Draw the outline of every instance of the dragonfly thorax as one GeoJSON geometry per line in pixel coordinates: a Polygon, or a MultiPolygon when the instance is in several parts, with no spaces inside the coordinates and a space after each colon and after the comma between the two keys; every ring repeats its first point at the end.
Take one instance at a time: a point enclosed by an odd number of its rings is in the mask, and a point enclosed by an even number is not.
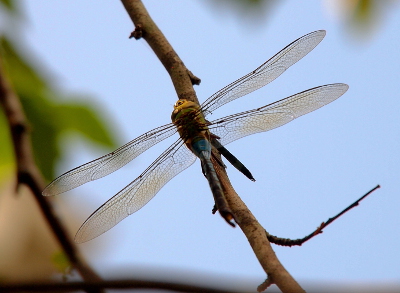
{"type": "Polygon", "coordinates": [[[171,117],[172,121],[177,127],[177,129],[181,137],[185,142],[189,146],[195,141],[206,138],[205,139],[209,140],[210,134],[207,125],[207,123],[202,114],[198,105],[194,102],[183,99],[179,99],[175,104],[171,117]]]}

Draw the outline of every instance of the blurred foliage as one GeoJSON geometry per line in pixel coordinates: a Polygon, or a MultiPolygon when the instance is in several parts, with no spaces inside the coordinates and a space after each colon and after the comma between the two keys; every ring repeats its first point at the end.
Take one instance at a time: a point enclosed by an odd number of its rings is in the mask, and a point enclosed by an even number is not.
{"type": "MultiPolygon", "coordinates": [[[[33,150],[36,162],[46,180],[51,180],[55,178],[55,170],[56,164],[63,154],[61,149],[62,141],[67,133],[78,133],[98,144],[111,148],[116,146],[113,137],[100,113],[93,104],[87,101],[86,97],[68,96],[54,89],[50,81],[42,75],[39,68],[34,68],[21,53],[22,49],[15,46],[5,31],[0,37],[0,55],[6,74],[21,102],[30,127],[33,150]],[[82,102],[61,102],[64,101],[78,101],[82,102]]],[[[4,112],[0,111],[0,158],[0,180],[13,171],[14,159],[11,137],[4,112]]],[[[10,22],[22,22],[18,17],[18,0],[0,0],[2,13],[10,22]]],[[[16,38],[14,30],[8,34],[16,38]]]]}
{"type": "Polygon", "coordinates": [[[52,261],[52,262],[55,266],[59,272],[63,274],[64,278],[65,278],[72,273],[71,272],[72,268],[67,256],[63,251],[59,251],[59,252],[53,254],[52,261]]]}
{"type": "MultiPolygon", "coordinates": [[[[345,25],[345,31],[355,32],[356,34],[363,33],[367,35],[375,31],[385,19],[392,9],[396,8],[395,6],[399,4],[400,0],[323,0],[325,9],[338,14],[345,25]]],[[[273,12],[276,7],[285,1],[273,0],[208,0],[207,2],[217,8],[219,13],[230,10],[237,16],[239,21],[254,24],[258,24],[260,19],[268,19],[268,15],[273,12]]]]}
{"type": "Polygon", "coordinates": [[[391,8],[395,8],[396,1],[398,5],[398,0],[357,0],[355,5],[350,16],[350,20],[357,25],[362,29],[370,29],[372,28],[383,19],[385,18],[386,14],[390,12],[391,8]]]}
{"type": "Polygon", "coordinates": [[[278,0],[208,0],[207,2],[213,6],[213,10],[218,10],[218,12],[234,12],[235,15],[238,16],[241,22],[245,22],[248,24],[257,24],[259,19],[267,19],[267,15],[273,12],[273,8],[274,8],[281,2],[278,0]]]}
{"type": "Polygon", "coordinates": [[[373,10],[373,4],[377,1],[369,0],[359,0],[353,13],[355,20],[360,22],[364,22],[371,18],[373,10]]]}
{"type": "Polygon", "coordinates": [[[1,140],[0,147],[0,182],[1,184],[1,180],[7,178],[7,175],[9,175],[10,171],[14,165],[13,162],[13,151],[11,141],[11,137],[7,123],[6,118],[3,113],[4,112],[0,111],[0,142],[1,140]]]}
{"type": "Polygon", "coordinates": [[[325,0],[329,7],[334,10],[344,19],[347,29],[352,32],[359,34],[369,35],[375,31],[386,19],[390,12],[399,5],[399,0],[325,0]]]}
{"type": "Polygon", "coordinates": [[[10,11],[16,11],[16,10],[15,3],[16,5],[15,1],[11,0],[1,0],[0,2],[4,7],[10,11]]]}
{"type": "Polygon", "coordinates": [[[265,6],[270,7],[268,6],[273,5],[279,2],[278,0],[212,0],[217,4],[221,4],[225,5],[234,6],[238,8],[239,9],[250,9],[259,10],[260,6],[265,6]]]}
{"type": "MultiPolygon", "coordinates": [[[[88,103],[63,103],[56,100],[77,100],[77,97],[66,97],[52,88],[50,83],[43,78],[36,69],[32,68],[28,63],[17,51],[6,37],[0,37],[0,44],[1,54],[3,61],[5,70],[14,88],[22,103],[27,118],[30,124],[33,149],[37,165],[40,169],[47,180],[55,179],[55,167],[58,160],[62,155],[60,147],[62,136],[68,132],[78,132],[94,142],[101,144],[107,147],[116,147],[111,134],[108,130],[105,123],[92,105],[88,103]]],[[[0,133],[4,133],[3,129],[0,133]]]]}

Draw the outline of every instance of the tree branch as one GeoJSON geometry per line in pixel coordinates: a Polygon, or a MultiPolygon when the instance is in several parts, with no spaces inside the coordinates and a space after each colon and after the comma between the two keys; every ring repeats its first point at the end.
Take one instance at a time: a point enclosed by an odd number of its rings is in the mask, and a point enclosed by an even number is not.
{"type": "Polygon", "coordinates": [[[199,84],[200,80],[191,73],[185,66],[183,62],[179,57],[163,34],[151,18],[142,2],[138,0],[121,0],[136,28],[132,35],[137,35],[143,37],[147,42],[166,69],[170,76],[176,91],[179,99],[185,99],[193,101],[199,104],[196,94],[193,88],[193,84],[199,84]]]}
{"type": "MultiPolygon", "coordinates": [[[[277,258],[270,245],[266,235],[265,231],[245,205],[241,200],[232,187],[225,171],[214,159],[213,163],[224,190],[229,206],[238,220],[239,225],[246,236],[261,265],[268,276],[268,281],[263,284],[270,284],[274,283],[284,292],[305,292],[283,267],[277,258]]],[[[149,44],[170,75],[179,99],[184,98],[199,103],[192,85],[194,79],[191,73],[186,67],[160,30],[152,20],[141,1],[137,0],[121,0],[125,8],[132,20],[135,26],[135,31],[130,35],[136,38],[143,37],[149,44]]],[[[215,152],[215,155],[220,155],[215,152]]]]}
{"type": "Polygon", "coordinates": [[[217,163],[214,164],[217,174],[219,178],[229,205],[232,211],[238,220],[238,224],[247,238],[258,260],[268,277],[266,281],[261,285],[259,286],[258,290],[262,291],[272,284],[276,284],[282,292],[305,292],[295,280],[287,271],[279,261],[270,244],[267,238],[266,231],[260,224],[238,195],[232,186],[224,168],[217,163]]]}
{"type": "Polygon", "coordinates": [[[1,58],[0,60],[0,103],[4,110],[9,126],[12,138],[17,167],[17,182],[16,191],[21,184],[25,184],[32,192],[40,208],[57,239],[67,256],[70,262],[78,271],[84,280],[91,281],[102,280],[97,275],[83,260],[61,222],[56,215],[48,198],[43,197],[41,193],[45,186],[44,181],[40,172],[35,163],[33,153],[31,146],[31,141],[29,131],[29,126],[19,99],[6,78],[1,58]]]}
{"type": "Polygon", "coordinates": [[[63,292],[81,290],[91,291],[95,290],[112,289],[148,289],[179,292],[190,292],[213,293],[236,293],[240,292],[229,289],[215,289],[210,287],[185,284],[174,282],[155,281],[153,280],[149,281],[143,280],[111,280],[109,281],[93,281],[60,283],[61,282],[47,282],[29,283],[23,284],[19,283],[15,284],[10,283],[8,284],[0,284],[0,292],[57,292],[63,292]]]}

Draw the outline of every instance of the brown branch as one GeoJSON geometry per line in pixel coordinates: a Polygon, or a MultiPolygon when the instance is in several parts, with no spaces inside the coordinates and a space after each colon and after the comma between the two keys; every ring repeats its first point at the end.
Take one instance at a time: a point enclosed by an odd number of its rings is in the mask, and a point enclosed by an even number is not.
{"type": "Polygon", "coordinates": [[[183,62],[179,57],[155,23],[152,20],[142,2],[138,0],[121,0],[136,28],[132,35],[139,35],[147,41],[147,42],[166,69],[170,76],[176,91],[179,99],[187,99],[199,103],[195,92],[192,85],[200,83],[200,79],[194,76],[185,66],[183,62]]]}
{"type": "Polygon", "coordinates": [[[15,156],[17,163],[17,182],[16,191],[21,184],[25,184],[32,192],[40,208],[59,243],[68,257],[69,261],[78,271],[84,280],[92,281],[101,280],[91,268],[84,262],[61,222],[57,217],[48,198],[43,197],[41,193],[45,186],[44,181],[40,172],[35,163],[32,149],[28,123],[23,110],[22,106],[18,97],[12,89],[10,84],[7,79],[2,64],[2,60],[0,60],[0,103],[4,110],[8,122],[12,137],[15,156]]]}
{"type": "Polygon", "coordinates": [[[285,269],[278,259],[271,246],[266,236],[265,230],[237,194],[231,184],[224,168],[215,162],[214,165],[224,191],[228,204],[238,220],[238,224],[247,238],[259,262],[269,278],[258,288],[265,290],[270,284],[276,284],[282,292],[305,292],[289,273],[285,269]],[[268,286],[263,286],[263,284],[268,284],[268,286]]]}
{"type": "Polygon", "coordinates": [[[64,292],[74,290],[84,290],[89,291],[107,289],[146,289],[161,290],[179,292],[191,292],[214,293],[235,293],[240,292],[230,289],[215,289],[210,287],[191,285],[173,282],[138,280],[112,280],[108,281],[103,281],[95,282],[91,281],[79,282],[67,282],[63,283],[57,282],[47,282],[27,283],[23,284],[19,283],[0,284],[0,292],[64,292]]]}
{"type": "MultiPolygon", "coordinates": [[[[225,193],[226,199],[239,225],[246,236],[264,270],[268,276],[268,284],[274,283],[280,288],[282,292],[305,292],[283,267],[273,251],[266,236],[265,231],[238,196],[231,185],[224,169],[213,159],[213,163],[219,177],[225,193]]],[[[179,99],[184,98],[199,103],[192,85],[195,79],[191,73],[185,66],[165,37],[150,17],[142,2],[138,0],[121,0],[125,8],[132,20],[135,26],[135,31],[130,35],[136,38],[143,37],[149,44],[170,75],[179,99]]]]}
{"type": "Polygon", "coordinates": [[[377,189],[381,187],[378,185],[372,189],[353,203],[339,213],[335,216],[331,218],[329,218],[327,222],[322,222],[318,228],[314,231],[308,235],[303,238],[295,239],[282,238],[269,234],[266,230],[265,232],[269,241],[277,245],[286,246],[301,246],[301,245],[315,236],[323,233],[323,231],[322,230],[338,218],[351,209],[359,205],[360,202],[369,195],[377,189]]]}

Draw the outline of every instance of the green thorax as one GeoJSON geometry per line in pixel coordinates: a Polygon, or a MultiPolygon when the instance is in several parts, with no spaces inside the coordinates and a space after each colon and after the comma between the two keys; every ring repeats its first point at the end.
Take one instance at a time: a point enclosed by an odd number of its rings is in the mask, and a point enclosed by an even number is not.
{"type": "Polygon", "coordinates": [[[205,139],[209,140],[210,135],[208,130],[207,123],[200,111],[200,107],[195,103],[187,100],[181,99],[176,102],[171,117],[172,121],[177,127],[177,129],[181,137],[185,142],[185,143],[190,144],[195,141],[199,139],[205,139]]]}

